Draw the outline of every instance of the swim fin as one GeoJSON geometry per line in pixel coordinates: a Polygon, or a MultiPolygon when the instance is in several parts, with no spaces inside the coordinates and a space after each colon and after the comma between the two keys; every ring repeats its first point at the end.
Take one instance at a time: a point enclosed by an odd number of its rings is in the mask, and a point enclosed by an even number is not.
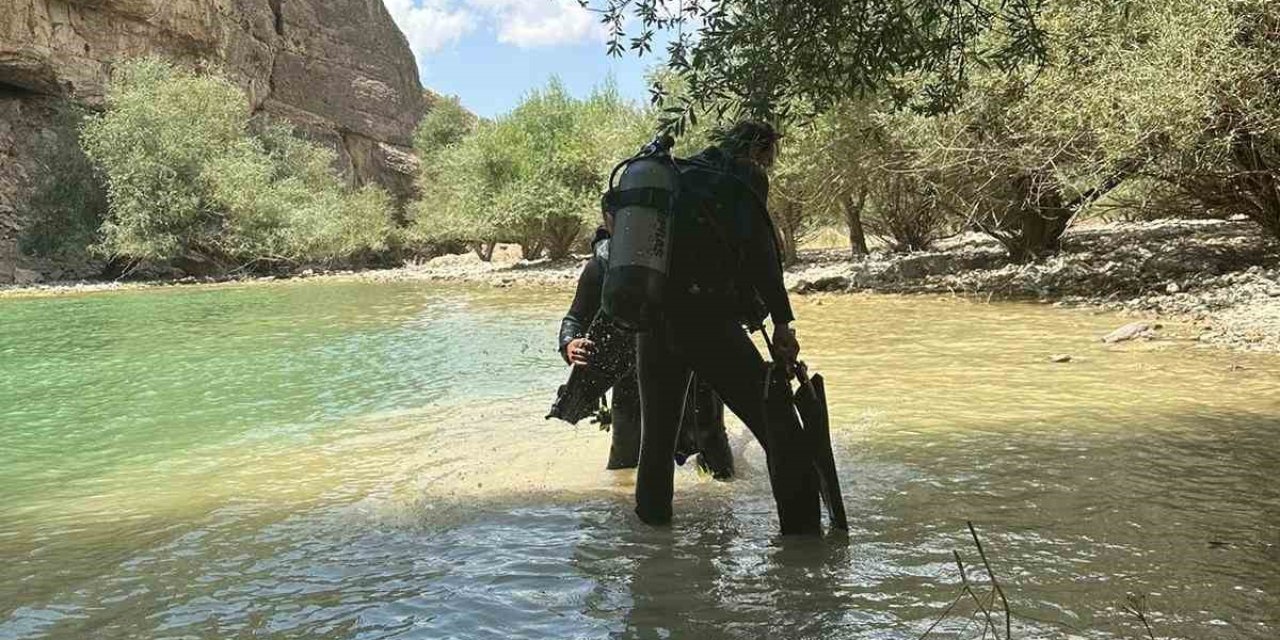
{"type": "Polygon", "coordinates": [[[800,377],[800,384],[795,396],[795,402],[813,458],[813,463],[819,480],[822,498],[827,508],[830,527],[848,532],[848,524],[832,447],[824,378],[819,373],[807,378],[802,370],[800,377]]]}
{"type": "Polygon", "coordinates": [[[772,491],[778,511],[782,535],[813,535],[822,533],[819,498],[819,483],[811,447],[796,410],[795,396],[783,365],[774,363],[768,366],[765,375],[765,406],[767,419],[766,432],[767,461],[772,491]]]}

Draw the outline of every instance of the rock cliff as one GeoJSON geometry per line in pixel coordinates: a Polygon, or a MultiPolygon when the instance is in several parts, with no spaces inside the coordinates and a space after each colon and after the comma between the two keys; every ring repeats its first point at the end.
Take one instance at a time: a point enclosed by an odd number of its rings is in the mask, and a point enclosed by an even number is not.
{"type": "Polygon", "coordinates": [[[100,103],[113,63],[129,57],[154,53],[192,65],[217,65],[249,93],[254,110],[285,118],[306,135],[336,150],[341,167],[355,184],[380,183],[402,199],[411,193],[415,160],[410,150],[412,133],[426,106],[413,53],[380,0],[0,0],[0,283],[12,278],[13,266],[5,264],[23,200],[30,179],[34,150],[56,132],[50,128],[54,101],[68,96],[92,105],[100,103]]]}

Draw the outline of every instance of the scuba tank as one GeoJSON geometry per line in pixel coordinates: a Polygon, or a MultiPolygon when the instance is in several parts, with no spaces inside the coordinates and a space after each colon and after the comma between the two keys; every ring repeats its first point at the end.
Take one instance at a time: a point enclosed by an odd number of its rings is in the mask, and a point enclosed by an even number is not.
{"type": "Polygon", "coordinates": [[[610,244],[609,268],[604,278],[602,310],[620,327],[634,331],[644,331],[651,327],[663,302],[670,263],[674,213],[680,175],[670,152],[675,143],[672,137],[664,135],[657,138],[638,154],[615,167],[610,177],[610,188],[605,197],[606,208],[614,213],[614,227],[610,244]]]}

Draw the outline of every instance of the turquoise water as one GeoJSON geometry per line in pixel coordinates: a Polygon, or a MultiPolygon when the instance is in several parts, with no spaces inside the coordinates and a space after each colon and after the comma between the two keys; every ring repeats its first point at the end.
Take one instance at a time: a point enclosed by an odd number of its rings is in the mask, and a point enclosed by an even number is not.
{"type": "MultiPolygon", "coordinates": [[[[679,470],[675,528],[653,531],[629,515],[632,473],[603,471],[607,435],[541,419],[566,371],[551,346],[568,291],[442,287],[438,285],[299,282],[265,286],[188,288],[0,301],[0,638],[209,638],[242,637],[451,638],[724,637],[916,638],[940,616],[960,583],[950,550],[977,562],[963,522],[976,521],[1013,603],[1017,637],[1139,637],[1139,623],[1120,609],[1128,593],[1143,594],[1159,636],[1271,638],[1280,622],[1280,449],[1280,358],[1205,350],[1175,341],[1107,347],[1095,340],[1121,319],[1029,305],[981,304],[933,298],[815,298],[798,302],[801,339],[811,364],[829,377],[837,451],[854,529],[847,540],[779,541],[761,455],[738,426],[732,429],[742,475],[729,484],[679,470]],[[1047,362],[1057,352],[1076,356],[1068,365],[1047,362]]],[[[964,605],[933,632],[936,637],[977,637],[964,605]]]]}

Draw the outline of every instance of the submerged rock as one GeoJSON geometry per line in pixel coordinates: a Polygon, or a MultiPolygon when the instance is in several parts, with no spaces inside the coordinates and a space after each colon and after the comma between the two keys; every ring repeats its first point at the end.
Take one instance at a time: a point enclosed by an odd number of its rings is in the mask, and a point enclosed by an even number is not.
{"type": "Polygon", "coordinates": [[[1154,330],[1160,328],[1160,325],[1144,322],[1132,322],[1117,329],[1102,338],[1102,341],[1109,344],[1123,342],[1141,338],[1147,338],[1154,337],[1154,330]]]}
{"type": "Polygon", "coordinates": [[[849,288],[851,282],[849,277],[837,275],[839,276],[832,276],[820,277],[812,281],[800,280],[792,290],[798,293],[831,292],[843,291],[849,288]]]}

